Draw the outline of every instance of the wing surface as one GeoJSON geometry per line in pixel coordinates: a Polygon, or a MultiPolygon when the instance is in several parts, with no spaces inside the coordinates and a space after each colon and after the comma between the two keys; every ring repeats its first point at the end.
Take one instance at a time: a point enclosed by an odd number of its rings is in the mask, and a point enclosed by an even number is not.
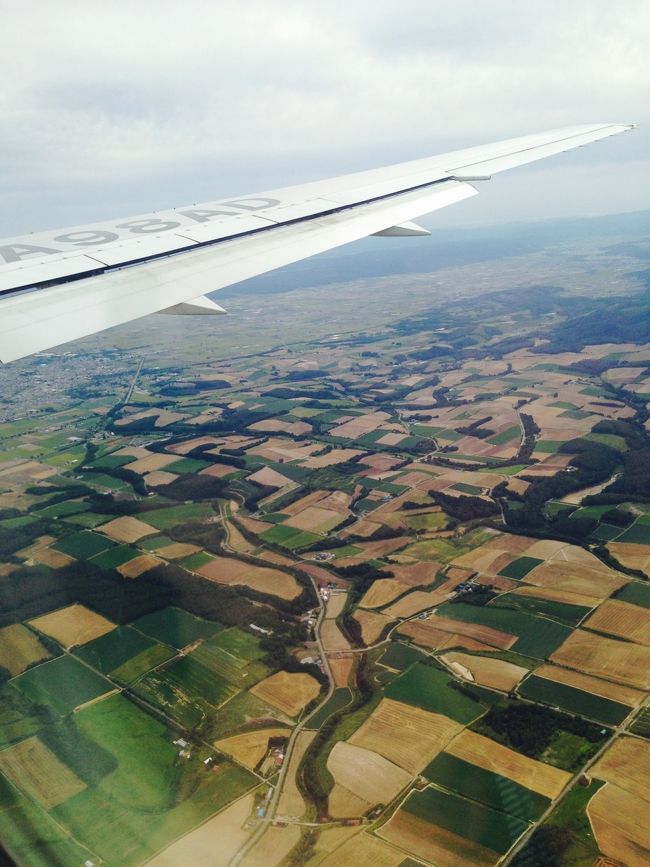
{"type": "Polygon", "coordinates": [[[219,201],[50,232],[43,232],[0,241],[0,361],[7,362],[157,312],[224,312],[202,295],[372,234],[422,234],[411,220],[477,194],[471,181],[485,180],[494,174],[628,130],[634,125],[597,124],[567,128],[513,139],[383,168],[224,201],[219,201]]]}

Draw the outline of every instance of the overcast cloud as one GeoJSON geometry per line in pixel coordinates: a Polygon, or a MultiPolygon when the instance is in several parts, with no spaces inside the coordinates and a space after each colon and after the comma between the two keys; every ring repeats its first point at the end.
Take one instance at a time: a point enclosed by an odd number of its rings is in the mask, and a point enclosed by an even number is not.
{"type": "Polygon", "coordinates": [[[479,197],[436,216],[435,225],[455,225],[625,211],[650,207],[650,4],[645,0],[391,0],[300,0],[211,0],[146,0],[136,3],[119,0],[28,0],[3,6],[0,45],[0,236],[246,193],[428,155],[455,148],[580,122],[641,122],[641,130],[499,177],[479,197]]]}

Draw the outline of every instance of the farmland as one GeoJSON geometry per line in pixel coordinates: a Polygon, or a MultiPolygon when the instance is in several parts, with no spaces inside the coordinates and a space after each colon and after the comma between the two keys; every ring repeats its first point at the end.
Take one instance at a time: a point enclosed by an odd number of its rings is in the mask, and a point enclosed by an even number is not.
{"type": "Polygon", "coordinates": [[[74,709],[87,703],[112,690],[112,684],[70,656],[62,656],[26,671],[14,681],[15,686],[34,703],[48,705],[58,714],[65,715],[74,709]]]}
{"type": "Polygon", "coordinates": [[[460,723],[468,724],[483,712],[483,707],[453,687],[453,682],[445,672],[428,665],[418,663],[390,684],[385,691],[386,697],[394,701],[404,702],[430,711],[443,714],[460,723]]]}

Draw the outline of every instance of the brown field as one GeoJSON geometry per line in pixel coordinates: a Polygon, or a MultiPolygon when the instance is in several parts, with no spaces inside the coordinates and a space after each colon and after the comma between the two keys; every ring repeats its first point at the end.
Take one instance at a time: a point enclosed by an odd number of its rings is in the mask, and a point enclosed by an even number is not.
{"type": "Polygon", "coordinates": [[[633,569],[637,569],[647,574],[650,574],[650,545],[610,542],[606,546],[613,555],[622,565],[633,569]]]}
{"type": "Polygon", "coordinates": [[[142,446],[126,446],[110,454],[121,456],[127,456],[137,458],[143,458],[152,454],[148,449],[142,446]]]}
{"type": "Polygon", "coordinates": [[[163,561],[151,554],[143,554],[117,567],[117,571],[125,578],[136,578],[153,568],[162,564],[163,561]]]}
{"type": "Polygon", "coordinates": [[[599,598],[604,599],[608,597],[615,591],[627,583],[626,579],[612,570],[606,571],[593,568],[588,564],[556,560],[540,565],[526,576],[526,581],[531,584],[599,598]]]}
{"type": "Polygon", "coordinates": [[[413,774],[417,773],[431,761],[462,728],[460,724],[444,716],[430,712],[389,699],[384,698],[370,716],[349,739],[349,743],[378,753],[413,774]]]}
{"type": "Polygon", "coordinates": [[[15,624],[0,629],[0,667],[7,669],[13,677],[21,673],[32,663],[51,658],[51,654],[42,644],[34,633],[21,624],[15,624]]]}
{"type": "Polygon", "coordinates": [[[328,797],[328,813],[333,819],[359,817],[366,813],[374,804],[362,798],[339,783],[335,783],[328,797]]]}
{"type": "MultiPolygon", "coordinates": [[[[397,581],[411,586],[426,585],[433,583],[439,570],[443,568],[442,564],[434,561],[425,561],[408,564],[391,565],[391,569],[397,581]]],[[[467,572],[456,570],[455,567],[450,567],[446,573],[448,578],[454,578],[460,576],[460,580],[466,580],[469,576],[467,572]]]]}
{"type": "Polygon", "coordinates": [[[435,615],[424,621],[413,621],[415,627],[430,624],[433,628],[448,632],[452,632],[457,635],[467,636],[485,644],[501,649],[509,649],[517,640],[518,636],[478,624],[466,623],[441,616],[435,615]]]}
{"type": "Polygon", "coordinates": [[[354,666],[354,655],[349,655],[340,657],[329,657],[329,664],[335,684],[338,687],[344,687],[348,685],[350,675],[354,666]]]}
{"type": "Polygon", "coordinates": [[[278,806],[278,816],[300,818],[305,810],[305,802],[296,784],[296,774],[306,751],[318,732],[302,730],[297,736],[290,760],[278,806]]]}
{"type": "Polygon", "coordinates": [[[140,458],[132,462],[127,465],[129,471],[135,472],[139,474],[145,474],[153,471],[160,470],[179,459],[176,455],[162,454],[150,454],[145,457],[140,458]]]}
{"type": "Polygon", "coordinates": [[[223,739],[214,742],[214,747],[224,753],[251,770],[255,768],[267,753],[269,739],[277,737],[289,737],[290,729],[283,727],[276,728],[255,730],[223,739]]]}
{"type": "Polygon", "coordinates": [[[446,752],[468,762],[511,779],[532,790],[552,799],[557,797],[571,778],[571,774],[516,752],[486,737],[465,729],[445,748],[446,752]]]}
{"type": "Polygon", "coordinates": [[[85,789],[87,785],[34,735],[0,752],[0,770],[20,789],[33,798],[46,810],[52,809],[85,789]]]}
{"type": "MultiPolygon", "coordinates": [[[[228,539],[228,546],[235,551],[243,553],[248,553],[253,550],[253,546],[244,536],[232,521],[227,521],[228,539]]],[[[273,552],[267,552],[264,559],[270,559],[269,554],[273,552]]]]}
{"type": "MultiPolygon", "coordinates": [[[[290,566],[292,567],[296,565],[293,560],[281,554],[267,549],[263,549],[256,555],[260,559],[273,564],[283,566],[290,566]]],[[[254,547],[248,543],[249,546],[247,550],[251,551],[254,547]]]]}
{"type": "Polygon", "coordinates": [[[259,698],[291,717],[295,716],[310,702],[317,697],[320,691],[320,685],[313,677],[305,673],[291,673],[284,671],[279,671],[252,687],[250,691],[259,698]]]}
{"type": "Polygon", "coordinates": [[[362,640],[366,646],[370,646],[378,640],[386,626],[395,621],[393,619],[379,613],[359,609],[354,613],[353,618],[360,624],[362,640]]]}
{"type": "Polygon", "coordinates": [[[62,568],[69,565],[74,562],[74,558],[66,554],[47,547],[43,547],[36,550],[31,554],[30,558],[33,562],[55,568],[62,568]]]}
{"type": "Polygon", "coordinates": [[[617,865],[624,863],[627,867],[646,867],[650,862],[650,826],[647,821],[647,817],[650,812],[650,803],[637,793],[631,793],[611,783],[607,784],[597,791],[587,806],[587,811],[599,849],[617,865]]]}
{"type": "Polygon", "coordinates": [[[319,867],[398,867],[404,860],[404,853],[392,848],[382,840],[364,833],[359,833],[356,828],[356,835],[331,852],[323,861],[319,862],[319,867]]]}
{"type": "Polygon", "coordinates": [[[237,468],[227,464],[214,464],[199,471],[199,475],[205,475],[218,478],[221,478],[232,473],[237,472],[237,468]]]}
{"type": "Polygon", "coordinates": [[[635,795],[648,794],[648,782],[650,778],[650,742],[640,738],[627,736],[617,738],[606,752],[592,767],[590,772],[594,777],[605,780],[635,795]]]}
{"type": "Polygon", "coordinates": [[[217,582],[225,584],[229,584],[236,583],[240,577],[252,568],[251,564],[237,559],[218,556],[215,556],[211,561],[198,568],[197,573],[204,577],[217,582]]]}
{"type": "Polygon", "coordinates": [[[401,625],[397,631],[401,634],[411,637],[416,644],[435,650],[451,648],[463,648],[469,650],[494,650],[491,646],[472,638],[452,633],[436,628],[432,619],[423,621],[413,620],[401,625]]]}
{"type": "Polygon", "coordinates": [[[514,591],[515,595],[538,598],[543,599],[588,607],[592,608],[598,605],[601,601],[600,597],[592,596],[580,593],[573,593],[562,588],[550,587],[526,586],[522,587],[520,582],[512,582],[519,585],[514,591]]]}
{"type": "Polygon", "coordinates": [[[302,466],[306,468],[317,469],[345,462],[363,453],[355,449],[340,449],[334,448],[329,453],[308,458],[302,462],[302,466]]]}
{"type": "Polygon", "coordinates": [[[331,593],[326,604],[326,610],[325,617],[329,619],[336,619],[342,612],[346,603],[348,594],[343,592],[337,592],[335,593],[331,593]]]}
{"type": "Polygon", "coordinates": [[[286,827],[270,826],[259,841],[250,849],[241,862],[241,867],[277,867],[296,845],[301,838],[301,828],[297,825],[290,825],[286,827]]]}
{"type": "Polygon", "coordinates": [[[80,604],[74,604],[31,620],[29,624],[41,632],[57,640],[64,648],[68,649],[73,646],[84,644],[109,632],[115,628],[115,624],[80,604]]]}
{"type": "Polygon", "coordinates": [[[154,487],[170,484],[179,477],[177,474],[172,473],[161,470],[156,470],[145,474],[144,478],[147,486],[154,487]]]}
{"type": "Polygon", "coordinates": [[[442,658],[452,669],[461,676],[480,685],[507,692],[513,689],[528,672],[526,668],[501,660],[488,657],[480,657],[458,652],[446,653],[442,658]]]}
{"type": "Polygon", "coordinates": [[[331,530],[344,520],[344,515],[337,511],[321,508],[318,506],[311,506],[286,520],[284,525],[312,532],[318,532],[325,533],[331,530]]]}
{"type": "Polygon", "coordinates": [[[645,697],[644,692],[625,686],[571,670],[551,665],[544,665],[534,671],[535,675],[556,682],[560,683],[634,707],[638,706],[645,697]]]}
{"type": "Polygon", "coordinates": [[[241,584],[259,592],[273,595],[286,600],[293,600],[302,594],[302,588],[292,575],[277,569],[262,567],[253,567],[235,583],[241,584]]]}
{"type": "Polygon", "coordinates": [[[348,640],[343,634],[334,620],[328,619],[323,621],[320,632],[321,640],[326,651],[342,651],[349,650],[351,646],[348,640]]]}
{"type": "Polygon", "coordinates": [[[584,624],[586,628],[610,634],[646,646],[650,645],[650,609],[616,600],[608,599],[600,605],[584,624]]]}
{"type": "Polygon", "coordinates": [[[593,634],[577,628],[550,657],[550,661],[590,674],[617,681],[623,684],[646,690],[650,688],[650,648],[593,634]]]}
{"type": "Polygon", "coordinates": [[[387,823],[380,828],[378,832],[381,837],[431,864],[435,864],[439,867],[490,867],[498,862],[500,857],[498,853],[431,823],[423,820],[403,810],[398,810],[387,823]]]}
{"type": "Polygon", "coordinates": [[[167,450],[178,455],[184,455],[196,448],[200,446],[209,445],[217,446],[223,443],[223,439],[210,436],[199,436],[186,441],[169,446],[167,450]]]}
{"type": "Polygon", "coordinates": [[[390,578],[382,578],[375,581],[364,595],[359,604],[363,607],[368,608],[378,608],[388,604],[396,598],[404,593],[409,589],[409,585],[401,583],[400,581],[390,578]]]}
{"type": "Polygon", "coordinates": [[[160,556],[166,559],[171,560],[182,559],[202,549],[196,545],[188,543],[174,543],[156,549],[156,553],[160,556]]]}
{"type": "Polygon", "coordinates": [[[147,863],[148,867],[175,867],[192,864],[198,867],[225,867],[236,853],[246,842],[253,830],[244,830],[244,825],[253,812],[254,799],[252,794],[247,794],[184,836],[174,842],[147,863]],[[215,860],[215,841],[218,841],[218,860],[215,860]]]}
{"type": "Polygon", "coordinates": [[[290,479],[273,469],[268,467],[264,467],[248,476],[248,481],[252,481],[264,486],[280,488],[293,483],[290,479]]]}
{"type": "Polygon", "coordinates": [[[394,618],[403,618],[410,617],[419,612],[432,607],[439,601],[431,592],[415,590],[411,592],[396,602],[385,609],[385,613],[394,618]]]}
{"type": "Polygon", "coordinates": [[[133,543],[146,536],[152,535],[156,535],[160,532],[155,528],[136,518],[129,516],[124,516],[115,519],[97,528],[97,530],[115,541],[127,543],[133,543]]]}
{"type": "Polygon", "coordinates": [[[394,799],[400,791],[410,783],[412,778],[410,773],[374,752],[346,742],[336,743],[327,760],[327,767],[336,782],[371,804],[388,803],[394,799]]]}

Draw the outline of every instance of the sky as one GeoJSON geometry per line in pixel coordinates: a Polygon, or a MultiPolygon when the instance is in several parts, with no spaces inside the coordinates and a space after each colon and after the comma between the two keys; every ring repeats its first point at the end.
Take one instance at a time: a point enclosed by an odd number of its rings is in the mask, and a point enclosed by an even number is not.
{"type": "Polygon", "coordinates": [[[0,46],[0,237],[259,191],[431,155],[453,149],[578,123],[638,122],[640,130],[499,176],[475,198],[430,217],[430,226],[464,226],[632,211],[650,207],[650,4],[645,0],[389,0],[245,0],[159,0],[136,3],[124,0],[33,0],[3,5],[0,46]]]}

